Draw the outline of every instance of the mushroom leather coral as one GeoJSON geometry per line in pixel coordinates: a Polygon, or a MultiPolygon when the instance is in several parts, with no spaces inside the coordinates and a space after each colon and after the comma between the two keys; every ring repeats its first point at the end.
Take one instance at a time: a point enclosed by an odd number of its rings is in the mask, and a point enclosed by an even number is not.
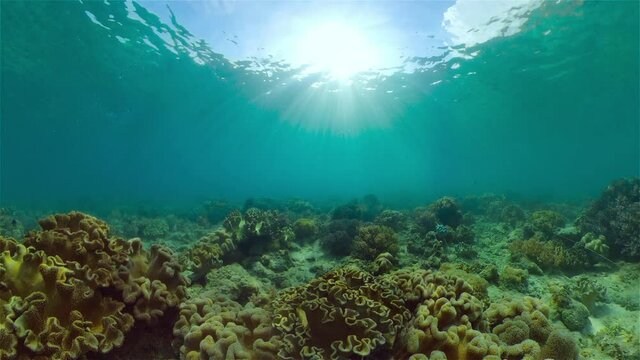
{"type": "Polygon", "coordinates": [[[223,263],[224,257],[228,255],[237,247],[230,233],[221,228],[202,237],[201,237],[197,243],[182,253],[180,257],[182,263],[186,264],[186,268],[193,272],[192,280],[197,281],[202,279],[213,269],[220,267],[223,263]]]}
{"type": "Polygon", "coordinates": [[[486,310],[482,301],[475,297],[471,285],[461,278],[440,272],[418,269],[403,269],[376,277],[354,266],[346,266],[332,271],[304,285],[284,290],[262,309],[248,305],[242,306],[225,298],[192,299],[181,305],[180,318],[174,327],[174,346],[179,349],[181,358],[191,360],[218,359],[315,359],[348,360],[352,359],[471,360],[541,360],[543,353],[553,346],[567,352],[575,350],[576,346],[570,339],[562,338],[557,345],[547,343],[553,328],[548,318],[549,308],[529,297],[492,303],[486,310]]]}
{"type": "Polygon", "coordinates": [[[121,290],[124,303],[133,305],[133,314],[137,320],[142,320],[148,323],[154,323],[162,316],[168,308],[177,307],[186,297],[186,289],[187,281],[180,273],[181,267],[173,258],[168,249],[156,244],[152,245],[149,252],[145,251],[139,239],[134,239],[128,243],[129,247],[127,253],[129,260],[128,267],[119,267],[115,284],[116,289],[121,290]]]}
{"type": "Polygon", "coordinates": [[[126,265],[127,257],[122,248],[124,241],[111,241],[108,236],[109,228],[105,222],[91,216],[78,212],[72,212],[68,214],[61,214],[50,216],[39,221],[42,231],[31,231],[25,238],[25,245],[43,251],[47,254],[58,256],[74,270],[83,273],[86,280],[96,286],[106,287],[112,284],[112,274],[114,269],[121,265],[126,265]]]}
{"type": "Polygon", "coordinates": [[[410,314],[394,285],[353,267],[343,267],[330,272],[321,277],[301,286],[283,291],[272,303],[274,314],[274,326],[282,333],[283,345],[278,354],[283,359],[342,359],[359,358],[381,352],[390,351],[403,325],[409,320],[410,314]]]}
{"type": "Polygon", "coordinates": [[[487,327],[482,318],[483,305],[481,301],[472,295],[473,289],[469,284],[460,278],[424,270],[400,270],[386,276],[399,285],[403,292],[407,305],[413,309],[413,317],[406,328],[402,335],[400,353],[411,354],[413,359],[419,359],[418,353],[424,358],[429,354],[437,352],[439,358],[446,359],[498,359],[501,352],[500,346],[494,337],[490,334],[481,332],[487,327]]]}
{"type": "Polygon", "coordinates": [[[500,339],[504,359],[519,359],[530,360],[539,359],[542,346],[546,343],[549,335],[554,330],[548,318],[550,309],[534,298],[524,297],[523,299],[492,303],[484,313],[484,317],[488,321],[493,333],[500,339]]]}
{"type": "Polygon", "coordinates": [[[0,358],[4,359],[41,357],[49,359],[75,359],[91,351],[105,353],[122,344],[125,333],[134,325],[132,316],[123,312],[125,306],[122,302],[103,296],[64,264],[61,259],[18,243],[11,239],[0,238],[0,303],[2,319],[0,323],[0,358]]]}
{"type": "Polygon", "coordinates": [[[280,340],[271,324],[271,317],[268,312],[260,308],[244,307],[233,301],[221,297],[213,299],[209,298],[189,300],[180,306],[179,320],[174,325],[174,347],[179,351],[181,359],[192,360],[208,359],[245,360],[272,360],[277,358],[276,354],[280,344],[280,340]]]}
{"type": "Polygon", "coordinates": [[[32,231],[25,237],[25,245],[44,251],[48,255],[54,255],[61,259],[66,266],[94,288],[98,287],[114,289],[121,294],[122,300],[133,307],[133,313],[136,319],[151,322],[156,321],[168,307],[177,307],[178,303],[186,297],[187,280],[180,274],[181,268],[173,259],[169,250],[158,245],[153,245],[149,252],[145,251],[139,239],[127,240],[109,237],[109,228],[106,223],[94,217],[78,212],[72,212],[48,217],[40,221],[41,231],[32,231]]]}
{"type": "Polygon", "coordinates": [[[32,231],[25,238],[24,246],[11,239],[0,239],[0,316],[0,358],[16,358],[77,359],[91,352],[106,353],[122,344],[125,335],[133,325],[135,319],[153,324],[169,307],[176,307],[186,296],[186,280],[180,273],[180,267],[166,248],[156,245],[145,251],[139,238],[130,241],[109,237],[109,227],[103,221],[79,212],[72,212],[68,214],[51,216],[40,221],[42,231],[32,231]]]}

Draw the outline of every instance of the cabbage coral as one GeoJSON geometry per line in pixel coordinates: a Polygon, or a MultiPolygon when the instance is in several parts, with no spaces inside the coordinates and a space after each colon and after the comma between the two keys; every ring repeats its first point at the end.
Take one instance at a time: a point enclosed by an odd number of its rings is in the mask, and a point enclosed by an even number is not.
{"type": "Polygon", "coordinates": [[[128,241],[110,237],[109,228],[103,221],[79,212],[52,216],[40,220],[42,231],[31,231],[22,245],[11,239],[0,238],[0,306],[3,318],[0,328],[0,353],[3,359],[23,358],[76,359],[92,352],[107,353],[122,344],[125,336],[136,320],[153,324],[171,308],[175,308],[186,296],[186,279],[180,275],[180,267],[166,248],[156,245],[147,252],[139,240],[128,241]]]}
{"type": "Polygon", "coordinates": [[[348,267],[335,270],[305,285],[284,291],[273,301],[274,317],[274,325],[283,335],[283,346],[279,352],[280,357],[286,359],[307,359],[312,358],[341,359],[365,356],[382,351],[391,351],[402,327],[409,318],[410,314],[393,284],[377,279],[373,276],[355,268],[348,267]]]}
{"type": "Polygon", "coordinates": [[[256,360],[275,360],[277,351],[280,346],[280,341],[271,323],[271,315],[264,309],[242,305],[222,297],[216,298],[194,299],[181,304],[179,318],[174,327],[175,338],[173,345],[179,351],[181,359],[189,360],[210,359],[243,360],[247,359],[256,360]]]}
{"type": "Polygon", "coordinates": [[[67,267],[59,257],[46,255],[43,251],[28,248],[12,239],[0,238],[0,288],[0,304],[3,314],[0,332],[2,358],[11,359],[29,354],[43,356],[53,359],[75,359],[89,352],[107,353],[113,348],[122,345],[125,333],[132,327],[134,321],[132,316],[124,312],[125,304],[112,298],[103,296],[92,284],[84,281],[82,273],[78,273],[67,267]]]}

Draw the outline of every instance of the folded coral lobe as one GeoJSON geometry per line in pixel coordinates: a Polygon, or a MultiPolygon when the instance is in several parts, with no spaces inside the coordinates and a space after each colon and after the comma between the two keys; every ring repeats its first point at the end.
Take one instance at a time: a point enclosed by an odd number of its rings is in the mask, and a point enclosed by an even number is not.
{"type": "Polygon", "coordinates": [[[29,358],[60,359],[78,359],[92,352],[106,353],[123,344],[126,333],[133,327],[135,320],[153,324],[171,308],[176,308],[186,297],[187,280],[181,273],[181,269],[168,249],[155,244],[147,252],[138,238],[130,241],[110,236],[108,224],[94,217],[78,212],[50,216],[40,221],[41,230],[28,233],[23,244],[9,238],[0,238],[0,303],[2,319],[0,326],[0,359],[29,358]]]}
{"type": "Polygon", "coordinates": [[[38,355],[53,359],[75,359],[90,351],[105,353],[122,344],[125,333],[133,326],[133,317],[123,311],[124,304],[112,298],[104,297],[64,264],[59,257],[46,255],[43,251],[22,245],[12,239],[0,238],[0,247],[3,251],[0,257],[0,303],[2,307],[3,321],[0,332],[0,358],[12,359],[23,353],[33,356],[38,355]]]}

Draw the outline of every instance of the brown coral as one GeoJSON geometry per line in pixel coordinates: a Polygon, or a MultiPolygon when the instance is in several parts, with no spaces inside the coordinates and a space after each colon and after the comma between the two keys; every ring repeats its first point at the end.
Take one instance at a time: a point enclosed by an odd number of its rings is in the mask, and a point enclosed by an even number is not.
{"type": "Polygon", "coordinates": [[[234,209],[223,221],[223,227],[231,236],[238,249],[242,254],[251,256],[260,255],[270,250],[288,248],[295,238],[295,234],[290,225],[287,217],[275,210],[262,210],[255,208],[249,208],[243,213],[234,209]]]}
{"type": "Polygon", "coordinates": [[[548,317],[549,313],[549,307],[544,305],[534,298],[524,297],[523,299],[492,303],[483,315],[488,322],[493,333],[496,334],[501,341],[501,346],[505,359],[535,359],[539,358],[542,346],[546,343],[550,333],[553,329],[548,317]]]}
{"type": "Polygon", "coordinates": [[[54,359],[75,359],[90,351],[105,353],[122,344],[125,334],[133,324],[132,316],[123,312],[125,305],[115,299],[103,296],[67,267],[59,257],[46,255],[43,251],[38,251],[18,243],[11,239],[0,238],[0,249],[4,251],[0,255],[0,306],[4,315],[0,333],[2,358],[11,359],[20,354],[19,351],[54,359]]]}
{"type": "Polygon", "coordinates": [[[398,351],[402,353],[427,355],[435,352],[444,358],[459,359],[481,359],[500,354],[500,348],[491,336],[481,332],[486,327],[482,317],[483,305],[481,301],[471,294],[474,290],[469,284],[460,278],[420,269],[403,269],[385,276],[389,280],[399,285],[408,307],[413,310],[413,317],[403,333],[398,351]]]}
{"type": "Polygon", "coordinates": [[[552,238],[557,231],[565,224],[566,220],[561,214],[551,210],[540,210],[532,213],[524,227],[525,229],[525,233],[533,234],[538,233],[548,239],[552,238]]]}
{"type": "Polygon", "coordinates": [[[572,248],[567,248],[558,242],[550,240],[542,240],[536,236],[526,240],[516,240],[511,243],[509,248],[513,256],[523,256],[531,260],[544,269],[556,269],[561,268],[565,269],[578,268],[584,266],[588,261],[584,253],[579,252],[572,248]]]}
{"type": "Polygon", "coordinates": [[[0,239],[0,306],[5,317],[0,330],[0,340],[3,344],[1,352],[4,357],[42,357],[54,359],[76,359],[90,352],[106,353],[122,344],[126,333],[133,325],[134,318],[152,324],[170,308],[175,307],[186,297],[186,280],[180,273],[180,267],[167,249],[155,244],[147,252],[138,238],[131,241],[110,237],[109,228],[105,222],[91,216],[77,212],[51,216],[40,221],[42,231],[32,231],[26,236],[24,245],[9,239],[0,239]]]}
{"type": "Polygon", "coordinates": [[[284,359],[308,359],[312,358],[341,359],[359,356],[366,356],[391,350],[400,330],[409,318],[410,314],[394,285],[353,267],[338,268],[305,285],[283,291],[273,302],[274,316],[274,325],[283,335],[283,347],[278,354],[284,359]]]}
{"type": "Polygon", "coordinates": [[[129,262],[128,266],[119,268],[115,285],[116,289],[122,291],[122,297],[125,303],[132,305],[135,318],[150,323],[154,323],[162,316],[168,308],[177,307],[181,301],[186,298],[186,290],[187,280],[180,273],[181,267],[173,258],[169,250],[157,244],[152,245],[148,252],[144,250],[141,241],[134,238],[129,244],[128,254],[129,262]]]}
{"type": "Polygon", "coordinates": [[[145,251],[139,238],[130,241],[110,237],[109,228],[106,223],[94,217],[78,212],[48,216],[39,222],[43,230],[30,232],[25,239],[25,244],[60,258],[76,274],[93,287],[110,288],[120,292],[122,300],[133,307],[133,313],[136,319],[154,323],[170,307],[177,307],[178,303],[186,297],[186,287],[187,281],[180,273],[182,267],[173,259],[169,250],[159,245],[152,246],[149,252],[145,251]]]}
{"type": "Polygon", "coordinates": [[[280,341],[272,327],[270,314],[263,309],[244,306],[220,296],[214,299],[194,299],[184,303],[180,307],[179,319],[174,326],[174,347],[179,351],[181,359],[193,360],[206,359],[223,359],[232,360],[236,359],[265,360],[276,359],[276,354],[280,341]]]}
{"type": "Polygon", "coordinates": [[[231,234],[223,229],[218,229],[201,237],[195,245],[188,248],[180,254],[180,259],[181,263],[185,264],[186,269],[192,273],[191,280],[195,282],[202,281],[211,270],[222,266],[225,258],[230,256],[236,245],[231,234]]]}
{"type": "Polygon", "coordinates": [[[84,273],[85,280],[97,286],[108,286],[112,284],[113,269],[126,264],[127,258],[122,248],[124,244],[119,241],[110,241],[109,236],[109,228],[106,223],[94,217],[78,212],[72,212],[68,214],[61,214],[50,216],[39,221],[42,231],[30,231],[25,238],[25,245],[34,247],[35,249],[44,251],[48,255],[58,256],[72,267],[75,271],[84,273]]]}
{"type": "Polygon", "coordinates": [[[389,272],[393,268],[395,263],[398,261],[394,258],[390,253],[386,252],[378,255],[372,263],[371,266],[371,272],[376,275],[377,275],[389,272]]]}
{"type": "Polygon", "coordinates": [[[398,239],[392,229],[385,226],[375,225],[369,225],[359,228],[358,233],[355,238],[353,245],[352,256],[366,260],[373,260],[379,255],[383,253],[389,253],[394,257],[398,251],[398,239]]]}

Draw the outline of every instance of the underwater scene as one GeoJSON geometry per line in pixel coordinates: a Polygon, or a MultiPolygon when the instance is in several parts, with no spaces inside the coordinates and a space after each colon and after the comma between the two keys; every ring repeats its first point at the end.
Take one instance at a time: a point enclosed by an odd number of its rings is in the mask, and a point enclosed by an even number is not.
{"type": "Polygon", "coordinates": [[[449,0],[429,1],[88,0],[38,1],[1,0],[0,17],[0,360],[297,360],[579,360],[640,360],[640,5],[638,1],[449,0]]]}

